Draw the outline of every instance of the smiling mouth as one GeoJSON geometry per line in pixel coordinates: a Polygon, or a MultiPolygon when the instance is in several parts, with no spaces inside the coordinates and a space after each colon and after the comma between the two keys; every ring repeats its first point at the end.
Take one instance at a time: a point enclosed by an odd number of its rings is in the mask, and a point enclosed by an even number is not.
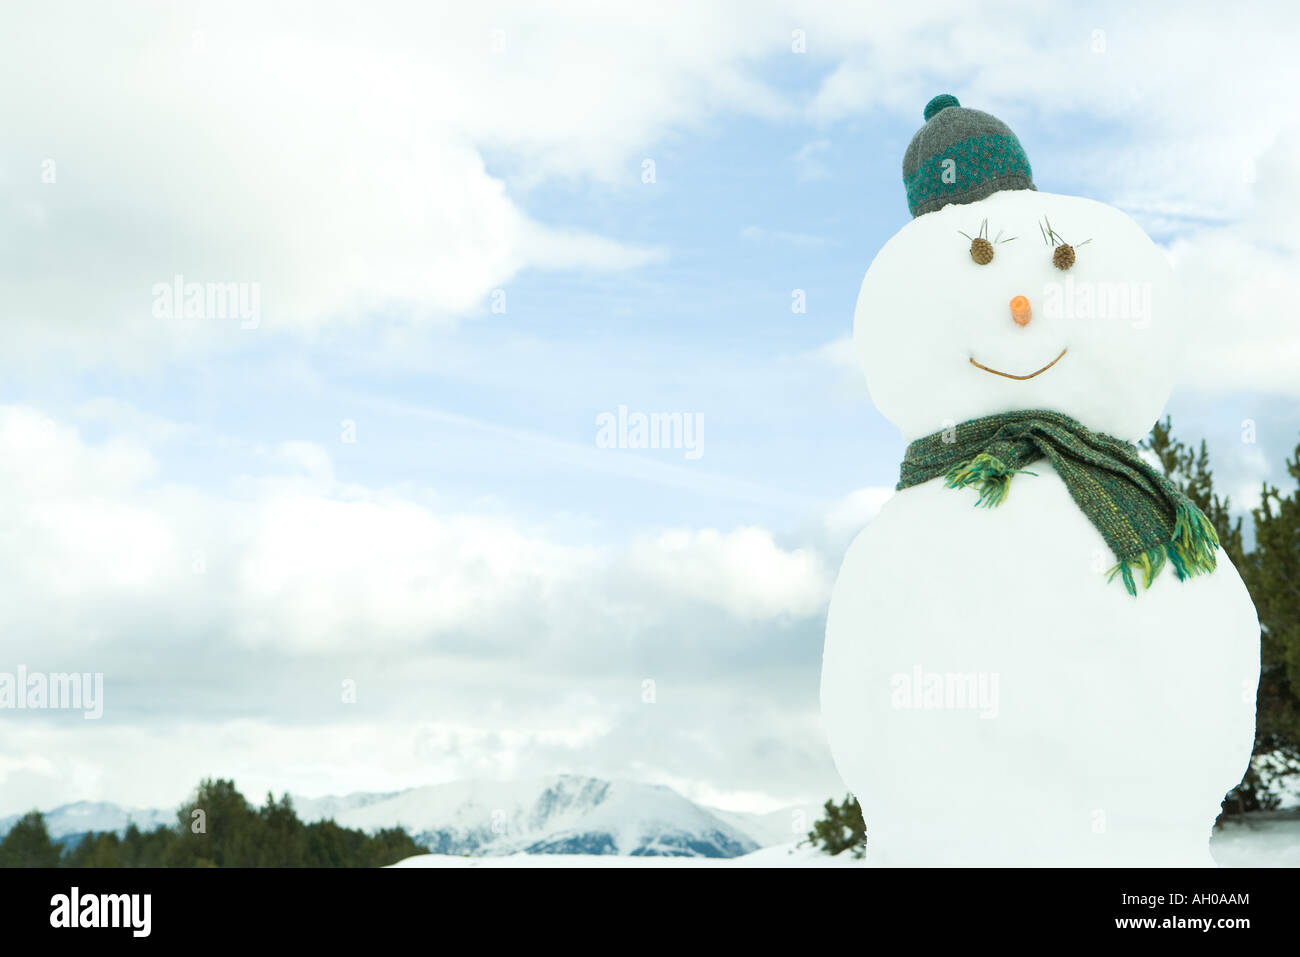
{"type": "Polygon", "coordinates": [[[971,364],[984,371],[1011,379],[1018,380],[1027,380],[1035,377],[1048,370],[1063,358],[1068,350],[1068,347],[1062,349],[1061,353],[1054,359],[1046,365],[1036,371],[1026,375],[1016,375],[1000,371],[981,364],[972,357],[970,359],[971,364]]]}

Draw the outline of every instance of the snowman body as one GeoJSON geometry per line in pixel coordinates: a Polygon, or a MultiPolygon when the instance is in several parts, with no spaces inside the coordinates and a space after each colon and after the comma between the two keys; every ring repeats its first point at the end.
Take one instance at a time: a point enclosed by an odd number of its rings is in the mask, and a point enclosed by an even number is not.
{"type": "MultiPolygon", "coordinates": [[[[1180,582],[1168,569],[1134,597],[1104,574],[1116,559],[1046,459],[1013,478],[1007,499],[996,508],[975,508],[976,493],[935,480],[897,492],[848,548],[828,612],[821,694],[824,724],[837,768],[862,806],[868,832],[868,862],[880,865],[1212,865],[1207,844],[1223,798],[1243,777],[1253,748],[1260,626],[1240,576],[1220,549],[1215,572],[1180,582]]],[[[1168,398],[1178,351],[1178,311],[1169,264],[1143,231],[1120,211],[1085,199],[1019,189],[919,216],[885,245],[866,274],[855,319],[855,344],[874,402],[909,441],[980,416],[1032,408],[1063,412],[1091,429],[1134,441],[1146,434],[1168,398]],[[1045,219],[1080,246],[1067,278],[1036,226],[1045,219]],[[974,235],[987,226],[989,238],[1004,232],[991,263],[976,263],[960,233],[974,235]],[[1029,323],[1011,322],[1006,304],[1017,295],[1027,297],[1035,314],[1029,323]],[[1125,288],[1127,311],[1114,305],[1125,288]]]]}

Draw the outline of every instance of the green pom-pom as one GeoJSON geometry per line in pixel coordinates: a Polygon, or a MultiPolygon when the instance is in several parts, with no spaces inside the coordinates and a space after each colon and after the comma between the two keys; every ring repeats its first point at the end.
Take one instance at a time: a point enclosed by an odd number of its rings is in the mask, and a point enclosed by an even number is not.
{"type": "Polygon", "coordinates": [[[956,97],[950,94],[940,94],[931,99],[924,108],[924,118],[927,122],[936,114],[942,110],[949,107],[960,107],[960,103],[956,97]]]}

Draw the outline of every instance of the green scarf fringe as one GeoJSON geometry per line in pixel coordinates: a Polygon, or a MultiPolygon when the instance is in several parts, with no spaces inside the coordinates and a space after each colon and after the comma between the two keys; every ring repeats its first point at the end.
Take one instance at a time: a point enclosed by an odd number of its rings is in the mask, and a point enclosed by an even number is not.
{"type": "Polygon", "coordinates": [[[1132,443],[1091,431],[1069,417],[1046,410],[1006,413],[974,420],[913,442],[903,462],[899,490],[942,476],[948,489],[973,488],[979,493],[975,506],[993,508],[1006,501],[1012,477],[1018,474],[1038,474],[1019,467],[1046,456],[1068,487],[1072,497],[1120,559],[1106,574],[1108,583],[1119,577],[1128,593],[1136,598],[1139,577],[1145,590],[1168,564],[1179,581],[1215,570],[1219,540],[1212,523],[1169,479],[1143,461],[1132,443]]]}
{"type": "Polygon", "coordinates": [[[1037,474],[1026,470],[1010,469],[998,459],[988,453],[980,453],[968,462],[953,467],[946,475],[946,487],[951,488],[962,488],[974,485],[980,493],[976,506],[996,507],[1004,501],[1008,494],[1011,477],[1016,474],[1037,474]]]}
{"type": "Polygon", "coordinates": [[[1148,588],[1167,562],[1172,566],[1178,581],[1215,570],[1217,563],[1216,550],[1220,543],[1213,525],[1200,510],[1193,506],[1179,505],[1177,512],[1173,539],[1165,545],[1156,547],[1127,560],[1122,560],[1107,572],[1107,582],[1112,581],[1119,574],[1128,593],[1133,596],[1137,594],[1133,570],[1141,570],[1144,589],[1148,588]]]}

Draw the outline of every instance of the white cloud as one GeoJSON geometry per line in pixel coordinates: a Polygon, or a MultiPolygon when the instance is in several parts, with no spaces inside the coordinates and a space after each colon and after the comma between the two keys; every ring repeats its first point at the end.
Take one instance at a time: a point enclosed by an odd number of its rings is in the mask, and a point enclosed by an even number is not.
{"type": "Polygon", "coordinates": [[[380,647],[438,645],[439,638],[462,629],[481,636],[483,643],[510,643],[511,616],[527,605],[544,614],[546,592],[567,589],[569,600],[591,573],[598,554],[589,549],[552,545],[499,520],[437,515],[411,501],[370,495],[363,499],[341,500],[325,495],[290,492],[269,498],[255,506],[248,549],[237,556],[237,599],[242,606],[236,636],[251,647],[266,644],[297,653],[346,648],[363,633],[380,647]]]}
{"type": "Polygon", "coordinates": [[[628,560],[636,579],[673,594],[688,596],[703,605],[716,605],[740,620],[811,617],[819,613],[829,599],[831,579],[820,556],[807,549],[784,550],[777,545],[769,531],[758,528],[741,528],[726,534],[713,529],[668,531],[652,541],[637,542],[629,549],[628,560]]]}
{"type": "Polygon", "coordinates": [[[640,159],[668,127],[699,122],[720,108],[773,114],[785,108],[749,71],[746,59],[759,52],[752,31],[712,30],[710,13],[685,7],[672,19],[647,10],[578,4],[569,19],[520,3],[490,7],[394,4],[348,9],[232,3],[214,13],[198,7],[147,4],[67,18],[52,8],[32,8],[22,30],[8,31],[0,50],[22,82],[0,93],[9,131],[0,161],[1,296],[7,304],[6,329],[14,341],[56,348],[92,342],[121,362],[141,361],[160,348],[205,348],[236,335],[237,322],[154,318],[152,288],[181,274],[188,282],[259,284],[263,330],[351,321],[384,310],[437,321],[462,316],[525,267],[623,269],[661,258],[663,251],[532,219],[520,200],[528,185],[548,176],[580,177],[639,186],[640,159]],[[60,43],[42,50],[21,38],[57,32],[60,43]],[[483,157],[497,155],[502,172],[490,172],[483,157]]]}
{"type": "MultiPolygon", "coordinates": [[[[7,529],[0,571],[18,601],[0,604],[7,667],[105,672],[105,719],[66,728],[57,715],[35,716],[59,758],[37,766],[9,735],[0,754],[0,785],[14,801],[42,798],[60,782],[66,800],[102,785],[119,789],[99,796],[136,801],[108,754],[167,754],[174,757],[144,776],[155,793],[164,781],[226,763],[253,782],[267,778],[273,743],[295,756],[279,788],[380,787],[394,775],[392,762],[372,781],[357,766],[331,776],[308,759],[334,738],[341,678],[356,678],[365,707],[357,717],[399,732],[409,758],[413,733],[433,721],[458,725],[461,756],[440,753],[436,774],[538,772],[590,762],[610,774],[648,756],[637,747],[641,681],[653,675],[670,698],[709,675],[688,714],[668,707],[658,734],[689,740],[702,715],[755,685],[777,660],[815,667],[815,643],[789,640],[792,625],[817,637],[832,578],[824,560],[812,548],[782,547],[764,528],[676,529],[619,546],[575,546],[505,518],[439,513],[417,492],[341,484],[322,446],[294,441],[269,451],[266,475],[243,478],[225,494],[168,481],[147,446],[111,435],[94,440],[28,406],[0,406],[0,526],[7,529]],[[160,727],[190,726],[183,749],[210,762],[178,758],[182,745],[160,727]],[[245,759],[236,757],[251,733],[234,719],[252,721],[261,744],[245,759]],[[740,659],[716,677],[719,657],[740,659]]],[[[773,714],[805,711],[816,702],[810,677],[807,694],[774,693],[773,714]]],[[[138,419],[128,406],[95,403],[126,423],[138,419]]],[[[785,747],[819,754],[819,739],[790,740],[785,747]]],[[[740,750],[727,787],[745,782],[740,750]]],[[[664,737],[661,772],[675,765],[664,737]]],[[[716,745],[694,741],[702,756],[716,745]]]]}
{"type": "Polygon", "coordinates": [[[1242,219],[1227,226],[1204,229],[1172,244],[1171,252],[1184,288],[1190,344],[1187,360],[1187,385],[1210,394],[1233,391],[1272,392],[1300,396],[1300,324],[1295,320],[1300,296],[1300,240],[1293,227],[1300,215],[1300,126],[1288,130],[1258,161],[1257,181],[1253,185],[1254,205],[1242,219]]]}
{"type": "Polygon", "coordinates": [[[96,621],[99,632],[112,633],[116,624],[106,610],[129,584],[140,609],[161,609],[198,599],[209,621],[221,621],[238,643],[295,654],[344,649],[364,633],[377,649],[437,645],[440,637],[472,632],[486,645],[519,641],[511,629],[518,623],[579,639],[596,629],[616,626],[645,607],[684,613],[685,605],[718,609],[739,620],[814,616],[827,597],[826,572],[816,554],[780,548],[762,529],[676,531],[618,550],[555,543],[506,519],[441,513],[399,492],[338,484],[325,448],[299,440],[278,446],[267,461],[278,471],[242,481],[239,498],[223,498],[186,486],[158,484],[156,463],[146,447],[115,437],[96,443],[28,407],[0,407],[0,441],[12,453],[0,470],[1,509],[24,535],[5,550],[13,585],[25,590],[27,622],[7,622],[12,629],[39,619],[40,609],[76,593],[76,607],[64,608],[69,633],[42,628],[47,641],[76,640],[75,622],[96,621]],[[603,594],[607,619],[576,626],[588,614],[587,595],[603,594]],[[194,573],[195,553],[202,553],[202,573],[194,573]]]}

